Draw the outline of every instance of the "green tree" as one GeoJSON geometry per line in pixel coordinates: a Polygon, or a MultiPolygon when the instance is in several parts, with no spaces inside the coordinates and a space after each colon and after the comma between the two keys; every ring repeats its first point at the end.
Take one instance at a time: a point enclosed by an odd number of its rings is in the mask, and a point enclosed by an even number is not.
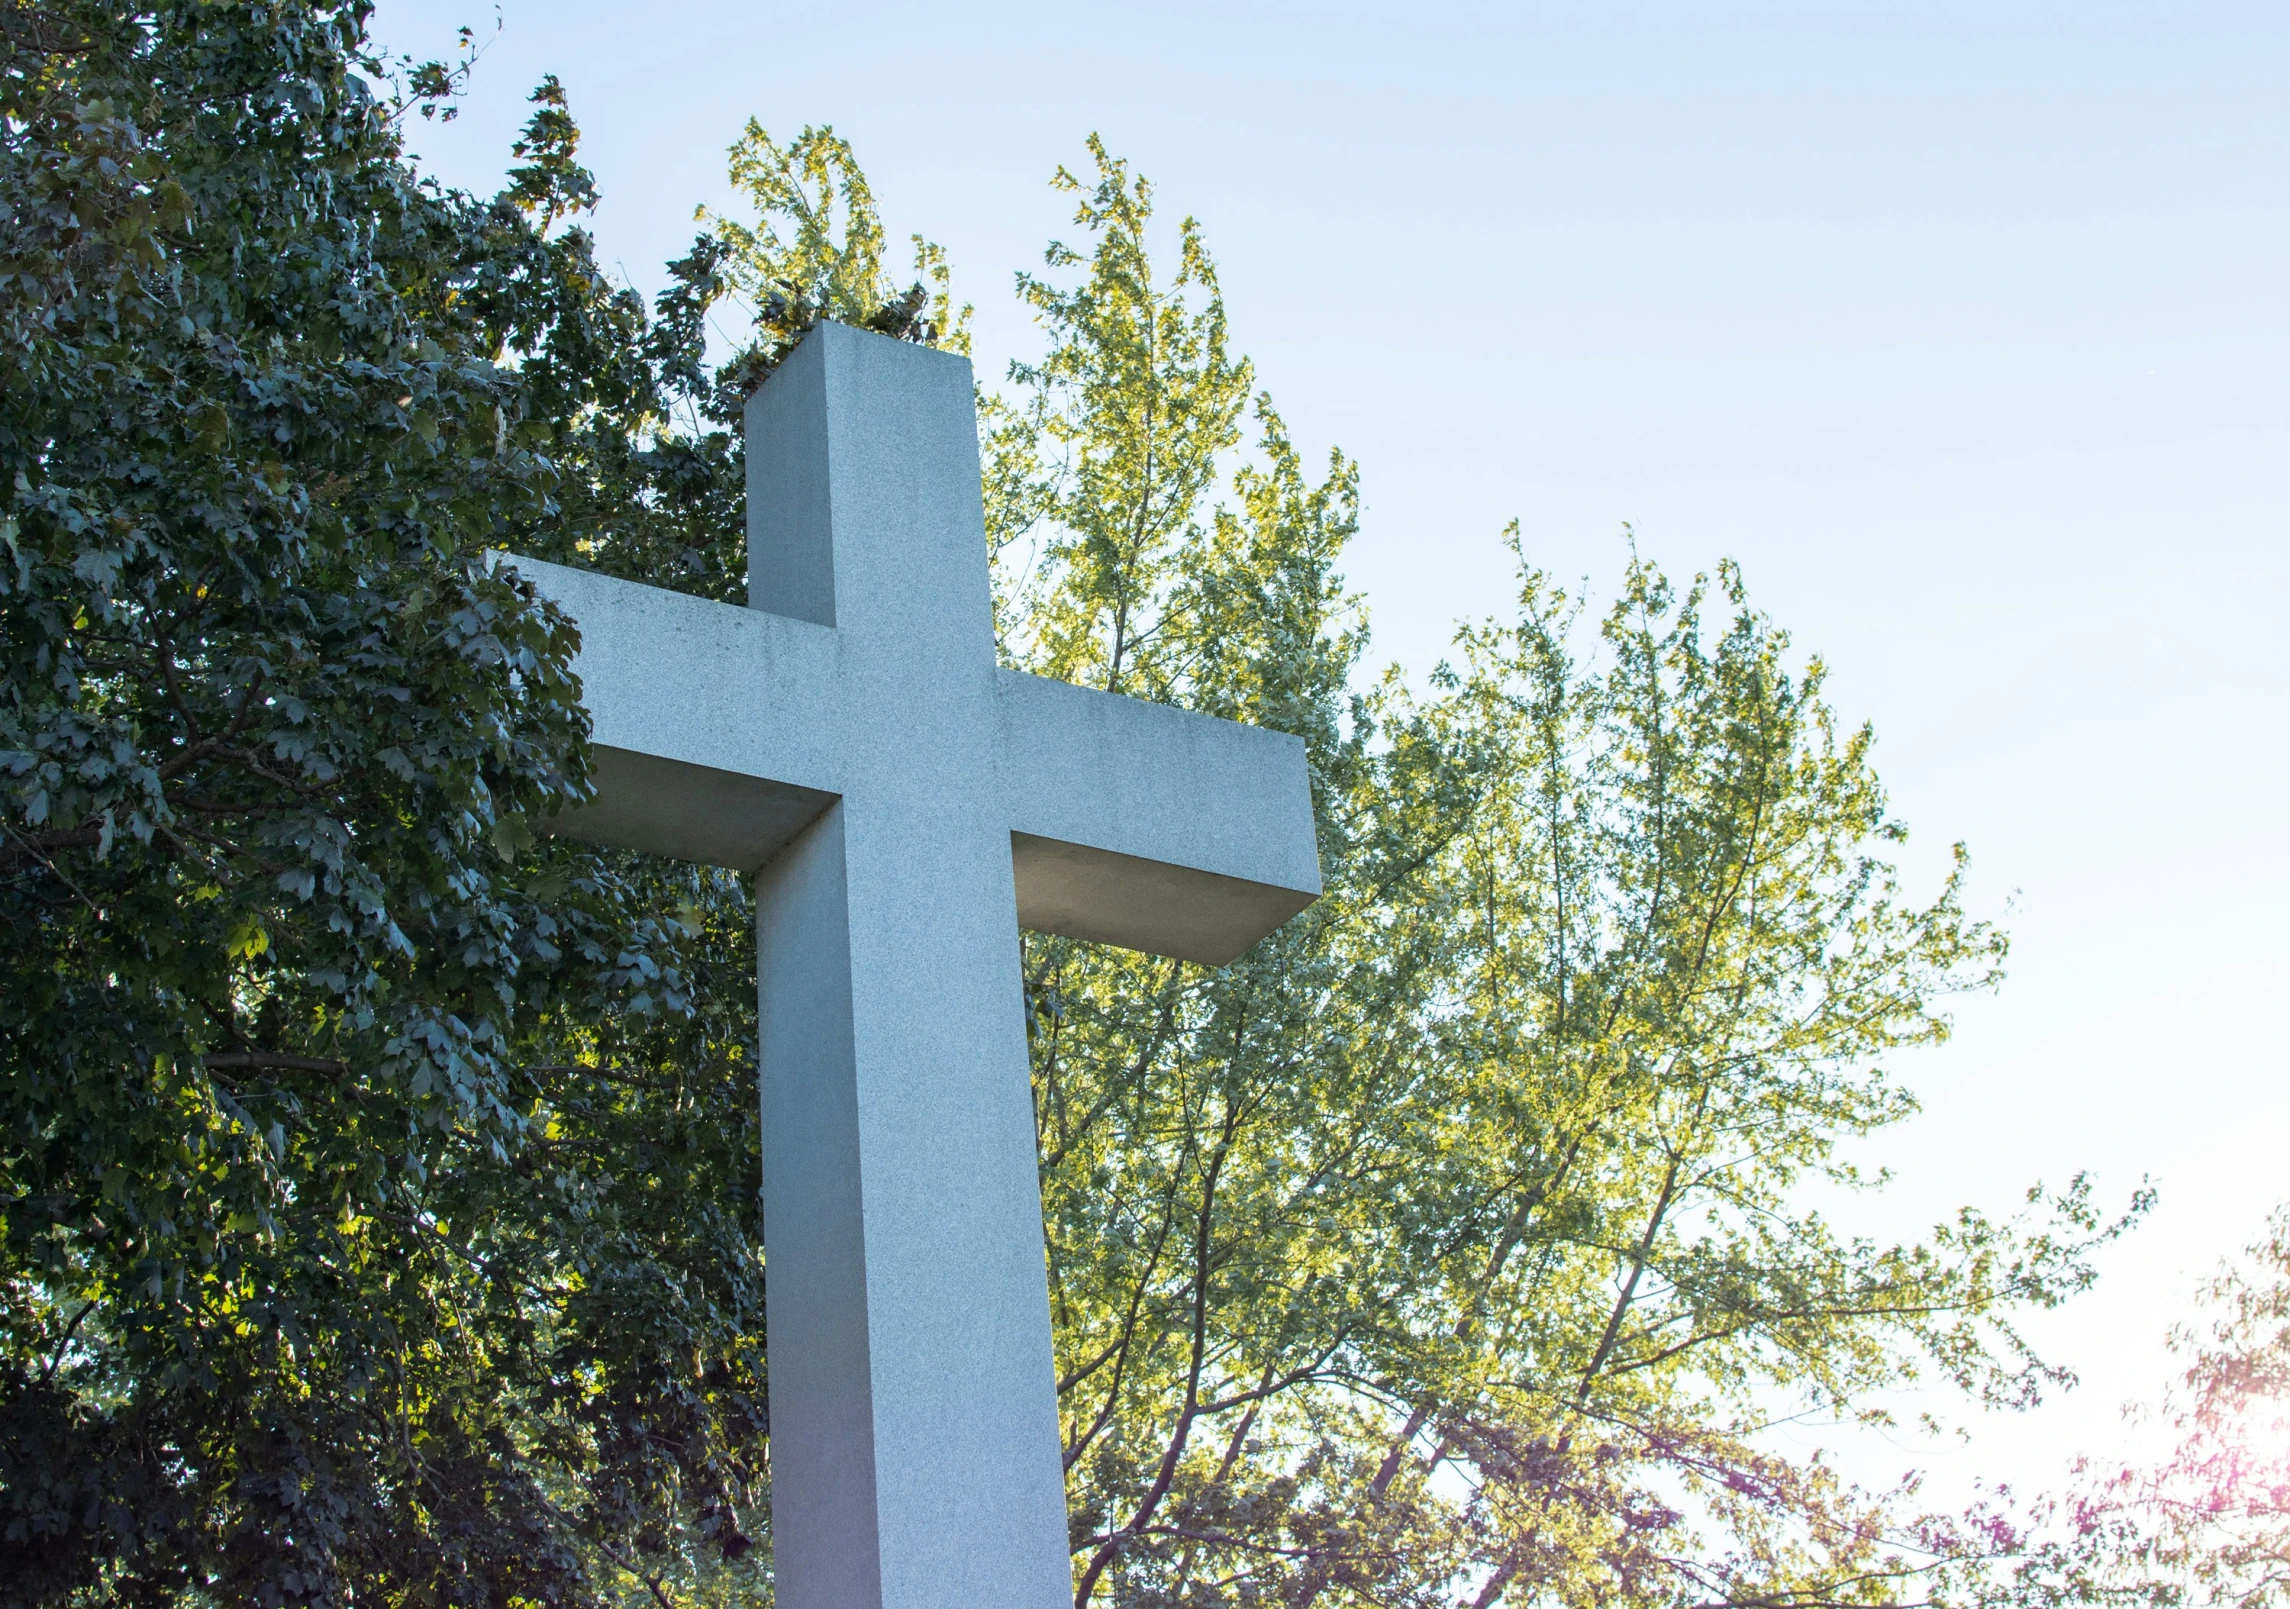
{"type": "MultiPolygon", "coordinates": [[[[1022,273],[1017,286],[1048,337],[1048,351],[1039,364],[1014,366],[1011,379],[1034,394],[1025,433],[1000,442],[1005,454],[1046,446],[1056,455],[1056,474],[1037,481],[1028,523],[1049,537],[1004,619],[1020,632],[1016,651],[1048,675],[1168,701],[1186,679],[1184,644],[1198,641],[1199,616],[1183,614],[1176,579],[1199,571],[1204,535],[1193,522],[1237,442],[1253,376],[1248,361],[1228,353],[1224,313],[1214,268],[1194,219],[1180,224],[1177,274],[1167,288],[1155,284],[1146,233],[1152,210],[1150,186],[1090,137],[1098,175],[1090,186],[1060,167],[1053,187],[1082,197],[1074,220],[1097,237],[1089,258],[1058,242],[1045,255],[1051,269],[1087,266],[1086,277],[1070,290],[1022,273]],[[1188,304],[1188,291],[1206,298],[1197,310],[1188,304]]],[[[1032,466],[1025,455],[991,477],[1000,485],[1032,466]]]]}
{"type": "MultiPolygon", "coordinates": [[[[561,86],[544,80],[500,197],[444,193],[407,166],[397,126],[455,87],[455,67],[380,59],[360,0],[0,3],[0,446],[1,898],[10,936],[0,1006],[0,1603],[765,1603],[770,1595],[751,912],[739,878],[572,844],[541,829],[587,787],[569,627],[485,555],[502,548],[735,600],[743,594],[740,402],[818,318],[960,346],[944,256],[921,240],[904,290],[852,151],[827,128],[779,145],[752,124],[732,155],[754,222],[709,219],[652,308],[601,271],[580,219],[597,198],[561,86]],[[713,363],[708,319],[729,298],[754,315],[749,343],[713,363]]],[[[1852,1241],[1798,1204],[1807,1179],[1853,1180],[1836,1147],[1910,1110],[1882,1059],[1945,1033],[1945,996],[1994,981],[2002,939],[1961,911],[1957,878],[1920,904],[1898,892],[1871,754],[1729,571],[1679,591],[1636,561],[1596,629],[1525,565],[1516,617],[1473,627],[1424,693],[1360,677],[1366,627],[1336,568],[1359,519],[1356,470],[1338,455],[1314,476],[1228,337],[1212,258],[1189,222],[1167,281],[1152,266],[1150,190],[1096,141],[1092,176],[1058,175],[1088,239],[1018,284],[1046,351],[982,404],[1004,651],[1028,667],[1301,733],[1310,750],[1328,898],[1222,972],[1033,938],[1025,950],[1079,1599],[1143,1603],[1889,1602],[1908,1571],[1980,1550],[1764,1449],[1757,1423],[1780,1397],[1863,1413],[1873,1386],[1917,1365],[2008,1402],[2049,1378],[2009,1330],[2010,1312],[2077,1289],[2103,1224],[2080,1187],[2009,1225],[1968,1214],[1915,1247],[1852,1241]]]]}
{"type": "Polygon", "coordinates": [[[884,268],[885,237],[872,193],[848,143],[829,128],[808,128],[783,148],[752,118],[730,152],[730,178],[757,212],[755,226],[701,212],[702,220],[713,224],[712,243],[724,254],[730,286],[745,297],[757,320],[756,344],[727,367],[732,382],[749,387],[821,317],[899,337],[967,352],[968,307],[953,307],[950,272],[942,249],[918,235],[912,237],[915,280],[900,292],[884,268]]]}
{"type": "MultiPolygon", "coordinates": [[[[421,184],[401,158],[396,125],[416,102],[376,100],[363,4],[89,4],[1,7],[0,542],[0,900],[9,937],[0,1001],[0,1601],[594,1603],[673,1577],[732,1596],[763,1580],[761,1291],[753,1206],[752,965],[736,882],[536,838],[535,824],[583,796],[585,727],[568,673],[572,630],[486,555],[498,545],[717,580],[738,521],[736,452],[725,433],[670,429],[707,400],[696,357],[709,261],[687,263],[657,322],[602,274],[571,216],[594,200],[560,90],[545,82],[507,193],[486,203],[421,184]]],[[[447,67],[412,70],[414,96],[451,88],[447,67]]]]}
{"type": "Polygon", "coordinates": [[[1818,662],[1800,665],[1730,567],[1681,591],[1636,559],[1585,650],[1578,607],[1523,562],[1517,616],[1470,628],[1420,699],[1395,678],[1355,693],[1364,629],[1333,568],[1356,523],[1356,475],[1340,457],[1315,484],[1265,396],[1252,455],[1232,460],[1249,369],[1228,353],[1213,264],[1189,221],[1169,281],[1151,273],[1148,190],[1099,146],[1093,186],[1060,173],[1094,248],[1050,250],[1077,287],[1020,279],[1050,349],[1001,415],[1000,526],[1007,642],[1025,666],[1297,731],[1310,745],[1327,897],[1240,963],[1217,972],[1031,937],[1026,952],[1079,1603],[1885,1602],[1933,1558],[1894,1510],[1760,1444],[1776,1402],[1864,1416],[1877,1389],[1928,1368],[1987,1401],[2028,1402],[2049,1378],[2008,1322],[2087,1283],[2086,1251],[2109,1234],[2081,1184],[2008,1224],[1969,1211],[1916,1246],[1846,1239],[1794,1199],[1806,1180],[1860,1184],[1838,1146],[1914,1111],[1883,1059],[1946,1036],[1945,998],[1998,980],[2005,941],[1961,909],[1962,861],[1930,901],[1907,900],[1885,855],[1901,838],[1870,765],[1871,734],[1835,722],[1818,662]]]}

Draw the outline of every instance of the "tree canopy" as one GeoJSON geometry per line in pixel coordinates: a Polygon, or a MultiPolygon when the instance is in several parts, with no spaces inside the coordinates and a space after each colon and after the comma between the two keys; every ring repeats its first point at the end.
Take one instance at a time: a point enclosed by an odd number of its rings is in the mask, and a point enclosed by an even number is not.
{"type": "MultiPolygon", "coordinates": [[[[745,588],[740,399],[819,318],[963,348],[945,255],[918,237],[903,275],[851,147],[825,128],[780,143],[752,122],[731,153],[753,220],[710,217],[652,305],[602,271],[581,218],[597,201],[562,87],[545,80],[500,196],[451,193],[412,169],[400,129],[456,87],[452,66],[382,58],[359,0],[0,3],[0,544],[0,921],[0,1604],[765,1604],[771,1589],[752,912],[740,877],[556,840],[541,825],[589,787],[571,627],[491,555],[507,549],[737,601],[745,588]],[[739,309],[744,345],[710,354],[708,317],[739,309]]],[[[1914,1110],[1890,1058],[1946,1037],[1948,997],[1998,982],[2005,940],[1964,907],[1964,864],[1925,895],[1903,889],[1871,744],[1729,565],[1677,583],[1633,555],[1599,610],[1520,561],[1517,599],[1422,681],[1367,673],[1367,614],[1338,571],[1359,520],[1357,467],[1338,453],[1313,470],[1230,334],[1205,233],[1186,219],[1162,265],[1150,187],[1095,139],[1087,172],[1056,174],[1080,232],[1016,282],[1043,349],[980,397],[999,632],[1013,665],[1292,731],[1307,741],[1328,896],[1251,955],[1221,971],[1029,936],[1024,956],[1078,1604],[1895,1603],[1932,1564],[1978,1551],[1760,1434],[1777,1413],[1877,1414],[1879,1388],[1922,1371],[1989,1402],[2025,1403],[2056,1379],[2011,1325],[2089,1283],[2091,1249],[2121,1228],[2080,1184],[1892,1246],[1850,1236],[1804,1204],[1807,1184],[1858,1186],[1846,1146],[1914,1110]]]]}

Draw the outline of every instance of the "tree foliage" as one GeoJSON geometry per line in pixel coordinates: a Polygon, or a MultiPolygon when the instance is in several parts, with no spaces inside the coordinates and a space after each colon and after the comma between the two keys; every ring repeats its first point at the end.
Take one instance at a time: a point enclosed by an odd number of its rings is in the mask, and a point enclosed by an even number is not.
{"type": "MultiPolygon", "coordinates": [[[[445,193],[411,170],[398,125],[458,83],[455,68],[376,56],[360,0],[0,4],[0,340],[0,654],[0,897],[13,943],[0,967],[0,1603],[766,1603],[769,1435],[755,1169],[753,916],[739,878],[555,840],[544,824],[587,787],[571,628],[486,554],[504,548],[736,601],[744,594],[741,399],[821,317],[944,346],[967,340],[941,252],[920,239],[905,290],[852,150],[827,128],[779,144],[752,123],[731,156],[754,222],[710,218],[652,306],[602,273],[580,219],[597,199],[562,86],[544,80],[499,197],[445,193]],[[707,339],[726,305],[754,321],[726,362],[707,339]]],[[[2026,1402],[2052,1378],[2010,1322],[2081,1287],[2105,1222],[2080,1184],[2003,1222],[1970,1211],[1912,1246],[1856,1240],[1802,1205],[1807,1184],[1858,1184],[1842,1146],[1914,1109],[1887,1060],[1945,1036],[1947,996],[1997,980],[2004,941],[1963,909],[1962,866],[1926,899],[1904,893],[1871,749],[1729,567],[1678,587],[1634,556],[1599,616],[1521,561],[1519,598],[1421,686],[1364,677],[1365,615],[1337,570],[1360,516],[1357,468],[1337,453],[1315,474],[1228,335],[1213,258],[1190,220],[1161,276],[1150,188],[1095,140],[1090,174],[1057,174],[1083,236],[1017,283],[1044,350],[981,400],[1003,652],[1025,668],[1296,732],[1308,743],[1327,898],[1222,971],[1030,937],[1025,963],[1079,1602],[1141,1605],[1897,1601],[1925,1563],[1974,1550],[1761,1437],[1775,1412],[1869,1413],[1875,1388],[1922,1369],[1989,1401],[2026,1402]]]]}
{"type": "Polygon", "coordinates": [[[2199,1294],[2210,1323],[2174,1326],[2168,1344],[2184,1365],[2159,1404],[2138,1414],[2161,1433],[2159,1453],[2144,1459],[2081,1462],[2076,1484],[2033,1507],[2002,1567],[1967,1573],[1967,1598],[1998,1604],[2119,1606],[2123,1609],[2172,1609],[2192,1605],[2271,1609],[2290,1602],[2290,1207],[2277,1207],[2259,1240],[2205,1283],[2199,1294]]]}
{"type": "Polygon", "coordinates": [[[290,4],[14,7],[0,14],[0,183],[3,187],[0,644],[0,898],[10,939],[0,993],[1,1600],[583,1602],[611,1592],[610,1558],[666,1547],[733,1560],[761,1469],[760,1273],[754,1249],[752,1102],[724,1098],[750,1071],[747,949],[713,921],[706,878],[537,842],[534,827],[586,787],[569,625],[486,559],[488,549],[698,554],[726,443],[657,436],[685,327],[609,288],[580,233],[549,228],[590,200],[559,91],[545,84],[509,194],[484,204],[418,183],[399,154],[396,106],[372,93],[360,5],[290,4]]]}
{"type": "Polygon", "coordinates": [[[871,190],[848,143],[829,128],[806,128],[784,148],[752,118],[731,149],[729,177],[757,212],[755,226],[701,212],[715,227],[708,244],[723,255],[731,288],[747,297],[756,320],[756,340],[726,370],[736,382],[750,384],[783,356],[814,322],[825,317],[899,338],[966,351],[969,308],[953,308],[950,272],[943,249],[916,234],[912,238],[915,281],[899,292],[884,267],[885,237],[871,190]]]}
{"type": "Polygon", "coordinates": [[[2176,1390],[2164,1404],[2164,1418],[2177,1439],[2168,1456],[2152,1469],[2122,1471],[2114,1481],[2115,1494],[2149,1518],[2152,1528],[2139,1562],[2198,1601],[2264,1609],[2290,1602],[2290,1210],[2277,1210],[2241,1265],[2225,1268],[2203,1292],[2213,1318],[2206,1334],[2182,1325],[2172,1336],[2173,1350],[2186,1362],[2176,1390]]]}
{"type": "Polygon", "coordinates": [[[1048,358],[1015,371],[1032,494],[1000,502],[1035,523],[1007,613],[1025,664],[1299,732],[1310,746],[1328,895],[1304,917],[1221,973],[1036,937],[1026,947],[1079,1599],[1120,1603],[1884,1601],[1928,1560],[1887,1508],[1765,1448],[1756,1431],[1789,1406],[1857,1416],[1884,1385],[1929,1370],[1984,1400],[2024,1404],[2054,1378],[2009,1327],[2014,1308],[2055,1303],[2089,1280],[2085,1252],[2110,1233],[2081,1184],[2005,1223],[1969,1211],[1916,1246],[1845,1237],[1796,1199],[1805,1182],[1861,1183],[1838,1147],[1914,1110],[1884,1059],[1946,1037],[1945,998],[1997,981],[2005,942],[1961,907],[1962,861],[1930,900],[1909,900],[1886,856],[1906,831],[1887,815],[1866,729],[1844,728],[1731,566],[1679,589],[1636,558],[1596,624],[1524,560],[1515,614],[1469,628],[1420,696],[1396,678],[1355,693],[1365,630],[1333,567],[1357,520],[1356,471],[1339,456],[1315,483],[1267,397],[1256,399],[1257,445],[1212,506],[1250,376],[1227,352],[1213,265],[1189,221],[1166,283],[1150,272],[1146,190],[1100,148],[1094,187],[1060,175],[1095,246],[1049,253],[1080,285],[1020,284],[1046,326],[1048,358]]]}

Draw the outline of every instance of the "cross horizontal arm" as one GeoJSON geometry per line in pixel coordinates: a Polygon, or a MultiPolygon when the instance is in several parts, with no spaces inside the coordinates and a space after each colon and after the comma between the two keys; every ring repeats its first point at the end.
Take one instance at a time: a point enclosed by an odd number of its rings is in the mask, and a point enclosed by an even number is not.
{"type": "Polygon", "coordinates": [[[554,829],[584,840],[750,872],[769,861],[843,791],[837,757],[836,640],[831,628],[515,555],[513,564],[580,626],[582,643],[576,666],[591,719],[596,801],[555,821],[554,829]]]}
{"type": "Polygon", "coordinates": [[[996,679],[1020,924],[1029,928],[1217,966],[1228,963],[1311,903],[1321,891],[1305,746],[1294,736],[1006,670],[996,679]]]}
{"type": "MultiPolygon", "coordinates": [[[[996,673],[1000,766],[1021,926],[1219,966],[1233,959],[1314,900],[1321,890],[1304,745],[1296,737],[1006,670],[996,673]]],[[[554,824],[561,832],[598,842],[753,872],[854,785],[856,751],[877,740],[870,711],[849,706],[841,633],[830,627],[519,557],[513,563],[579,623],[583,642],[576,666],[591,716],[598,799],[554,824]]]]}

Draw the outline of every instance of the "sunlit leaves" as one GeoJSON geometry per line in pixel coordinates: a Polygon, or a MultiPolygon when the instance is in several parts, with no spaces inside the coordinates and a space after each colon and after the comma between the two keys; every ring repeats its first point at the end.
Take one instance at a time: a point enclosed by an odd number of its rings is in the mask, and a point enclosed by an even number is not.
{"type": "Polygon", "coordinates": [[[1092,136],[1093,183],[1059,169],[1055,187],[1079,198],[1073,220],[1092,235],[1089,252],[1054,243],[1045,256],[1051,271],[1083,270],[1077,285],[1021,274],[1018,287],[1049,338],[1040,363],[1015,367],[1011,378],[1034,393],[1036,406],[998,416],[997,513],[1006,525],[1021,506],[1035,525],[1036,551],[1004,555],[1031,562],[1005,582],[1004,631],[1015,634],[1012,649],[1046,674],[1157,699],[1178,696],[1183,663],[1164,597],[1206,539],[1197,522],[1227,454],[1237,443],[1253,376],[1248,361],[1227,351],[1225,315],[1213,265],[1197,225],[1188,218],[1178,228],[1178,268],[1165,284],[1157,280],[1148,244],[1152,189],[1092,136]],[[1007,488],[1014,465],[1025,465],[1040,487],[1029,499],[1007,488]]]}
{"type": "Polygon", "coordinates": [[[721,250],[725,277],[744,297],[755,322],[755,344],[732,361],[733,383],[751,388],[816,321],[826,318],[893,336],[967,352],[968,309],[952,306],[950,274],[943,250],[918,235],[912,237],[914,281],[901,289],[885,265],[886,240],[872,191],[848,143],[830,127],[806,128],[783,147],[752,118],[730,152],[730,178],[756,212],[754,225],[701,212],[721,250]]]}
{"type": "Polygon", "coordinates": [[[2006,1223],[1969,1212],[1918,1246],[1847,1238],[1802,1203],[1807,1182],[1855,1183],[1839,1145],[1914,1111],[1886,1061],[1947,1034],[1946,998],[1998,978],[2004,940],[1962,909],[1963,861],[1934,894],[1912,901],[1885,857],[1901,836],[1870,765],[1871,737],[1830,714],[1820,664],[1800,661],[1730,567],[1680,588],[1634,557],[1595,619],[1523,560],[1516,610],[1468,628],[1427,688],[1354,689],[1364,631],[1334,569],[1357,521],[1355,472],[1340,456],[1315,484],[1268,398],[1241,452],[1247,364],[1228,353],[1213,271],[1196,228],[1178,230],[1176,272],[1155,278],[1148,188],[1097,143],[1094,186],[1070,178],[1089,249],[1052,248],[1053,280],[1023,280],[1049,350],[988,417],[988,488],[1005,646],[1027,667],[1278,726],[1308,740],[1328,891],[1315,908],[1222,973],[1030,938],[1028,981],[1077,1580],[1083,1599],[1128,1604],[1893,1600],[1932,1555],[1910,1544],[1904,1513],[1842,1487],[1823,1465],[1777,1456],[1756,1433],[1777,1402],[1852,1416],[1881,1388],[1928,1367],[1978,1397],[2023,1401],[2052,1377],[2008,1327],[2015,1309],[2055,1302],[2088,1282],[2087,1249],[2114,1231],[2081,1186],[2006,1223]]]}
{"type": "MultiPolygon", "coordinates": [[[[0,26],[0,183],[9,187],[0,380],[0,898],[8,903],[0,1085],[0,1589],[32,1602],[762,1602],[769,1590],[752,917],[739,878],[569,845],[542,829],[583,787],[568,629],[484,554],[503,547],[733,601],[745,596],[740,399],[818,317],[960,347],[943,258],[924,243],[903,289],[865,176],[832,130],[741,138],[733,168],[754,220],[712,220],[651,309],[605,274],[578,219],[596,197],[561,86],[541,85],[506,195],[487,203],[422,186],[404,166],[354,7],[184,4],[136,14],[89,0],[0,26]],[[727,299],[754,320],[753,342],[718,370],[707,343],[727,299]]],[[[1361,513],[1354,465],[1311,467],[1228,335],[1213,259],[1190,221],[1157,266],[1151,189],[1098,141],[1089,175],[1058,174],[1084,235],[1019,284],[1046,344],[982,412],[1002,643],[1027,668],[1297,732],[1308,745],[1327,895],[1223,971],[1030,938],[1026,982],[1078,1587],[1119,1604],[1887,1602],[1932,1558],[2006,1545],[1978,1527],[1919,1526],[1757,1435],[1777,1402],[1848,1414],[1913,1370],[2008,1403],[2048,1384],[2010,1315],[2073,1293],[2113,1223],[2081,1185],[1893,1247],[1854,1238],[1804,1206],[1807,1183],[1854,1184],[1842,1145],[1911,1111],[1894,1059],[1945,1035],[1948,996],[1995,981],[2003,941],[1965,909],[1963,859],[1936,890],[1905,890],[1871,748],[1730,568],[1677,585],[1633,558],[1596,613],[1521,562],[1519,599],[1420,685],[1364,677],[1365,618],[1336,569],[1361,513]]]]}

